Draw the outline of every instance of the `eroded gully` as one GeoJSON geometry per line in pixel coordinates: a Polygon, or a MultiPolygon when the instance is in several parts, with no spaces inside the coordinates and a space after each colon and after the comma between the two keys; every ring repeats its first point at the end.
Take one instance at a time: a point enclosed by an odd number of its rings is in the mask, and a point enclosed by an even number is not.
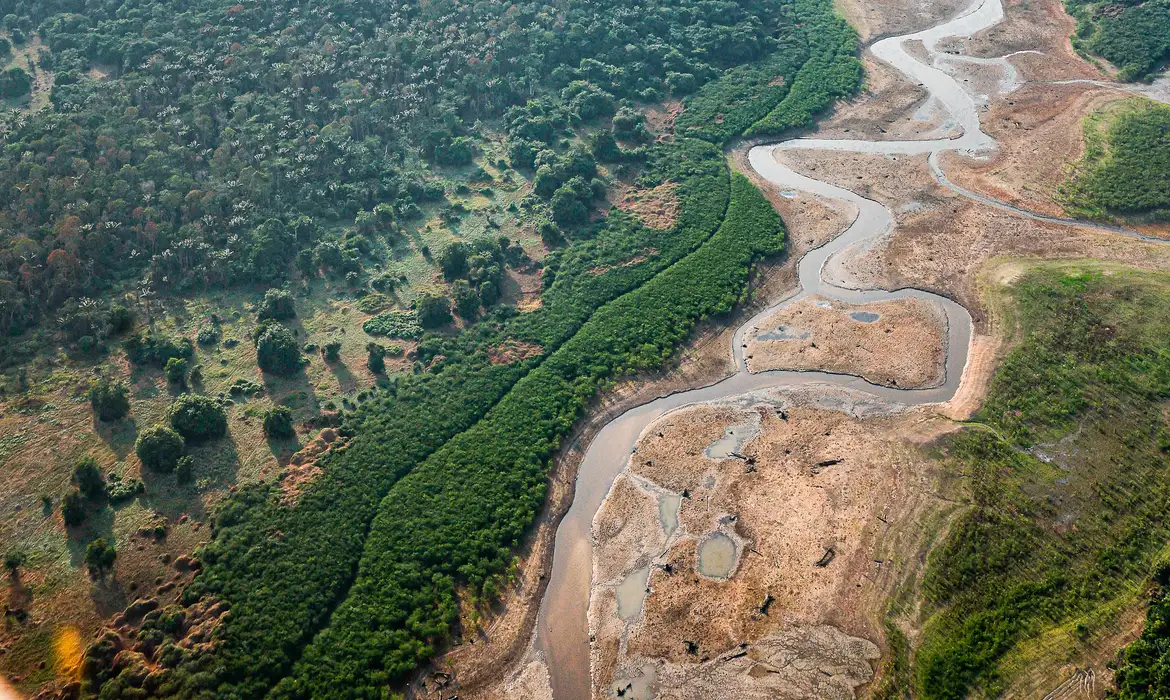
{"type": "MultiPolygon", "coordinates": [[[[1037,215],[956,186],[947,179],[937,161],[939,152],[986,153],[995,147],[995,141],[981,130],[978,103],[957,81],[934,64],[957,58],[936,51],[937,44],[947,37],[969,37],[1004,20],[1002,0],[978,0],[955,17],[929,29],[877,41],[868,50],[928,92],[961,130],[959,137],[926,140],[880,141],[802,138],[751,148],[747,160],[760,176],[778,188],[844,202],[857,212],[852,224],[835,239],[805,254],[798,262],[799,284],[796,291],[742,324],[734,335],[731,350],[737,372],[716,384],[663,397],[627,411],[606,425],[593,439],[579,467],[573,503],[558,528],[551,576],[537,620],[536,645],[545,655],[556,700],[574,700],[591,697],[590,644],[587,618],[592,572],[591,526],[595,515],[618,474],[622,471],[642,430],[665,413],[687,405],[723,400],[758,390],[798,385],[825,384],[865,392],[888,402],[907,406],[945,402],[955,395],[966,363],[973,330],[969,312],[951,299],[913,288],[893,290],[867,289],[846,278],[836,256],[863,255],[893,227],[893,215],[885,206],[838,186],[803,176],[775,159],[776,150],[820,150],[893,156],[927,155],[936,181],[961,195],[1035,219],[1104,228],[1137,237],[1133,231],[1037,215]],[[774,311],[813,294],[855,304],[914,298],[936,302],[946,313],[948,338],[944,382],[935,388],[905,390],[875,385],[854,376],[816,371],[747,372],[743,349],[746,333],[774,311]],[[931,63],[923,63],[906,52],[905,43],[921,40],[931,63]]],[[[1015,76],[1015,69],[1004,59],[976,59],[1003,64],[1006,75],[1015,76]]]]}

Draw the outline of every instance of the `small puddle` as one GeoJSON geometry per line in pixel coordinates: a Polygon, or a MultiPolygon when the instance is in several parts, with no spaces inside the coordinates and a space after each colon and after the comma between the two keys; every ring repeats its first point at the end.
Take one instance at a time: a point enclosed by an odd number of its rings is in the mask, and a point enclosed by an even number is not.
{"type": "Polygon", "coordinates": [[[856,311],[849,314],[852,319],[864,323],[871,323],[875,322],[880,318],[880,314],[867,311],[856,311]]]}
{"type": "Polygon", "coordinates": [[[659,495],[659,514],[660,522],[665,534],[666,538],[670,538],[673,533],[677,528],[678,522],[679,509],[681,505],[682,498],[681,494],[674,494],[664,493],[659,495]]]}
{"type": "Polygon", "coordinates": [[[724,533],[715,533],[700,543],[698,550],[698,566],[700,573],[707,576],[719,578],[727,578],[731,571],[735,561],[736,549],[734,541],[724,533]]]}
{"type": "Polygon", "coordinates": [[[617,608],[618,617],[625,621],[634,617],[640,612],[647,593],[647,586],[650,570],[648,566],[630,573],[616,588],[617,608]]]}
{"type": "Polygon", "coordinates": [[[761,333],[756,336],[757,340],[806,340],[811,338],[811,332],[806,330],[798,330],[786,325],[780,325],[773,331],[761,333]]]}
{"type": "Polygon", "coordinates": [[[657,670],[654,665],[648,664],[641,668],[641,672],[637,675],[616,680],[611,684],[609,697],[620,697],[624,700],[650,700],[654,697],[653,686],[656,680],[657,670]]]}
{"type": "Polygon", "coordinates": [[[781,196],[788,199],[794,199],[798,197],[798,192],[794,190],[782,190],[780,193],[781,196]]]}
{"type": "Polygon", "coordinates": [[[704,453],[708,458],[717,459],[729,459],[736,453],[740,452],[745,444],[759,434],[759,426],[753,423],[744,423],[731,426],[725,430],[724,435],[709,446],[704,453]]]}

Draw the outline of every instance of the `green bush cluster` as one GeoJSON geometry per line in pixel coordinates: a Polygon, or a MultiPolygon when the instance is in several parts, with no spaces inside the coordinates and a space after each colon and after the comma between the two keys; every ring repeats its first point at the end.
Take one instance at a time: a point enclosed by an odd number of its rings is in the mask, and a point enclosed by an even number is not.
{"type": "Polygon", "coordinates": [[[185,393],[179,396],[167,411],[167,418],[173,429],[188,442],[199,442],[221,438],[227,434],[227,415],[224,407],[218,400],[202,395],[185,393]]]}
{"type": "Polygon", "coordinates": [[[95,414],[101,421],[108,422],[122,419],[129,413],[130,407],[128,387],[123,383],[111,381],[107,379],[100,379],[90,389],[88,394],[92,408],[95,414]]]}
{"type": "Polygon", "coordinates": [[[413,311],[387,311],[365,321],[362,327],[364,332],[370,335],[377,335],[408,340],[418,339],[424,331],[418,321],[418,314],[413,311]]]}
{"type": "Polygon", "coordinates": [[[1071,15],[1078,20],[1072,43],[1077,50],[1102,57],[1118,68],[1122,80],[1133,81],[1147,78],[1163,66],[1170,53],[1170,0],[1154,0],[1118,2],[1099,0],[1065,0],[1065,5],[1071,15]]]}

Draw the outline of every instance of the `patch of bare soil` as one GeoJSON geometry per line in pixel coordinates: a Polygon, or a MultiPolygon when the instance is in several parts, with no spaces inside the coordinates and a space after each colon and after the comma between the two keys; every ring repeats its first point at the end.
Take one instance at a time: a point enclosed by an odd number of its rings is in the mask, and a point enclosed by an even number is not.
{"type": "Polygon", "coordinates": [[[679,203],[677,193],[677,183],[667,182],[653,188],[629,190],[616,204],[618,208],[632,214],[647,227],[656,230],[665,230],[674,226],[677,221],[679,212],[679,203]]]}
{"type": "Polygon", "coordinates": [[[762,392],[727,404],[691,406],[667,415],[645,430],[628,465],[594,520],[594,585],[590,609],[595,697],[610,697],[651,673],[659,697],[700,698],[721,687],[723,697],[853,697],[855,688],[871,680],[883,635],[879,618],[887,595],[916,559],[896,555],[916,548],[926,534],[923,513],[936,511],[934,464],[915,447],[919,440],[950,430],[950,422],[923,411],[896,412],[867,396],[831,388],[762,392]],[[735,543],[734,563],[727,578],[704,575],[699,568],[700,546],[714,533],[721,533],[735,543]],[[628,599],[619,608],[618,595],[627,576],[649,565],[644,602],[632,615],[628,599]],[[723,459],[712,447],[736,429],[747,441],[723,459]],[[662,494],[682,495],[675,525],[662,519],[662,494]]]}
{"type": "Polygon", "coordinates": [[[895,229],[861,256],[845,253],[829,261],[826,270],[831,278],[844,278],[863,285],[887,288],[916,287],[954,298],[971,312],[978,335],[988,333],[987,311],[977,289],[979,271],[992,259],[1001,257],[1063,259],[1091,258],[1123,263],[1145,269],[1170,269],[1170,248],[1095,228],[1044,222],[970,200],[933,181],[925,156],[893,156],[784,150],[777,155],[795,169],[856,192],[884,204],[894,212],[895,229]]]}
{"type": "Polygon", "coordinates": [[[837,103],[831,119],[818,123],[815,133],[818,138],[865,139],[899,139],[912,140],[939,137],[946,135],[940,128],[946,115],[928,101],[926,91],[914,84],[906,81],[891,67],[866,53],[863,57],[866,78],[864,88],[856,97],[837,103]]]}
{"type": "Polygon", "coordinates": [[[682,102],[678,100],[668,100],[660,106],[650,106],[645,111],[647,128],[660,139],[668,135],[673,134],[675,121],[677,117],[683,110],[682,102]]]}
{"type": "Polygon", "coordinates": [[[543,352],[543,348],[539,345],[522,341],[509,340],[488,350],[488,354],[491,362],[496,365],[507,364],[538,356],[543,352]]]}
{"type": "Polygon", "coordinates": [[[348,440],[340,438],[335,428],[325,428],[299,451],[292,455],[287,466],[280,474],[281,504],[290,507],[295,505],[304,489],[318,478],[323,471],[316,464],[318,459],[329,451],[342,448],[348,440]]]}
{"type": "Polygon", "coordinates": [[[923,300],[910,298],[894,301],[855,305],[813,295],[778,310],[747,332],[745,355],[750,372],[759,372],[777,369],[822,370],[861,376],[871,383],[904,388],[925,388],[940,385],[945,377],[946,337],[946,317],[939,305],[923,300]]]}
{"type": "Polygon", "coordinates": [[[893,2],[869,3],[862,0],[836,0],[835,7],[858,32],[861,39],[867,43],[889,34],[902,33],[927,28],[952,15],[965,6],[967,0],[944,0],[937,2],[930,0],[894,0],[893,2]]]}

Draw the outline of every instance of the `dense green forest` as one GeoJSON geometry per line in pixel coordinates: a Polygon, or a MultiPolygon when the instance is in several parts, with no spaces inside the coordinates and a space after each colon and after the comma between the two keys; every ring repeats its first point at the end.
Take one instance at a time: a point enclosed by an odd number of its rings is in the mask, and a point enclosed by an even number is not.
{"type": "MultiPolygon", "coordinates": [[[[1138,593],[1170,535],[1165,505],[1170,482],[1166,455],[1170,442],[1164,404],[1170,396],[1170,277],[1124,270],[1095,271],[1060,265],[1030,273],[1013,287],[1012,297],[1023,336],[995,375],[987,402],[976,417],[983,424],[964,431],[945,445],[945,456],[967,483],[971,505],[931,554],[921,586],[927,621],[915,658],[917,695],[928,699],[999,695],[1006,680],[1026,671],[1026,644],[1043,636],[1069,653],[1115,631],[1116,615],[1138,601],[1138,593]]],[[[1121,683],[1133,691],[1154,669],[1163,640],[1155,611],[1144,642],[1130,653],[1131,670],[1121,683]]]]}
{"type": "MultiPolygon", "coordinates": [[[[413,371],[393,375],[341,425],[349,444],[318,461],[320,475],[290,502],[273,482],[240,488],[219,505],[199,572],[181,600],[216,600],[230,608],[207,645],[178,647],[173,626],[143,628],[154,672],[115,663],[107,641],[93,645],[84,668],[88,689],[104,696],[259,697],[275,686],[282,696],[379,696],[450,640],[456,586],[490,600],[543,499],[547,462],[593,397],[618,379],[668,363],[698,321],[729,311],[742,297],[754,261],[782,250],[783,228],[767,201],[744,179],[728,172],[721,146],[744,132],[771,133],[803,125],[861,81],[855,36],[825,0],[696,1],[626,5],[606,1],[541,4],[246,2],[0,2],[14,39],[42,38],[41,68],[53,71],[52,109],[6,116],[0,176],[14,196],[0,213],[6,247],[0,314],[10,334],[51,318],[87,332],[109,326],[118,309],[79,298],[99,290],[133,289],[139,295],[185,295],[213,286],[267,284],[326,276],[360,290],[395,283],[375,274],[378,256],[428,202],[444,197],[433,173],[470,164],[498,127],[511,167],[533,174],[533,189],[516,214],[537,222],[546,246],[540,307],[523,314],[498,302],[501,270],[515,255],[507,240],[433,251],[465,326],[461,333],[423,331],[451,319],[446,299],[420,296],[415,312],[393,311],[371,319],[369,332],[418,337],[413,371]],[[601,165],[644,191],[666,184],[679,205],[676,220],[655,228],[616,208],[600,219],[591,212],[608,186],[601,165]],[[728,128],[706,132],[683,120],[673,137],[652,140],[638,106],[680,96],[700,116],[714,109],[725,93],[742,97],[716,115],[728,128]],[[530,352],[501,362],[496,349],[519,343],[530,352]],[[335,667],[335,654],[355,661],[335,667]]],[[[265,299],[253,342],[277,352],[283,323],[265,299]]],[[[154,357],[157,340],[136,334],[128,343],[154,357]]],[[[284,371],[278,352],[264,371],[284,371]]]]}
{"type": "Polygon", "coordinates": [[[1080,51],[1106,59],[1120,71],[1119,78],[1129,81],[1147,79],[1164,66],[1170,51],[1170,0],[1125,0],[1120,2],[1097,0],[1065,0],[1066,9],[1078,22],[1072,39],[1074,47],[1080,51]]]}
{"type": "Polygon", "coordinates": [[[50,111],[6,113],[0,123],[0,211],[0,332],[18,332],[79,296],[130,283],[144,293],[164,294],[207,286],[284,279],[303,250],[308,274],[331,271],[362,277],[363,245],[341,237],[335,225],[357,223],[381,206],[376,222],[391,237],[396,223],[416,215],[418,202],[437,196],[428,185],[427,164],[456,165],[469,162],[475,150],[476,120],[500,118],[508,108],[548,92],[563,98],[568,117],[587,120],[613,111],[615,99],[653,100],[690,91],[727,69],[783,50],[798,54],[806,49],[791,0],[612,3],[520,3],[253,2],[230,5],[209,0],[106,2],[95,0],[3,0],[0,11],[16,42],[38,35],[45,46],[38,64],[53,75],[50,111]],[[90,77],[96,67],[106,78],[90,77]]]}
{"type": "Polygon", "coordinates": [[[1136,98],[1111,106],[1086,118],[1084,125],[1085,149],[1081,159],[1072,165],[1070,175],[1060,189],[1059,195],[1067,207],[1076,214],[1093,218],[1121,217],[1140,220],[1158,220],[1170,217],[1170,107],[1142,98],[1136,98]]]}

